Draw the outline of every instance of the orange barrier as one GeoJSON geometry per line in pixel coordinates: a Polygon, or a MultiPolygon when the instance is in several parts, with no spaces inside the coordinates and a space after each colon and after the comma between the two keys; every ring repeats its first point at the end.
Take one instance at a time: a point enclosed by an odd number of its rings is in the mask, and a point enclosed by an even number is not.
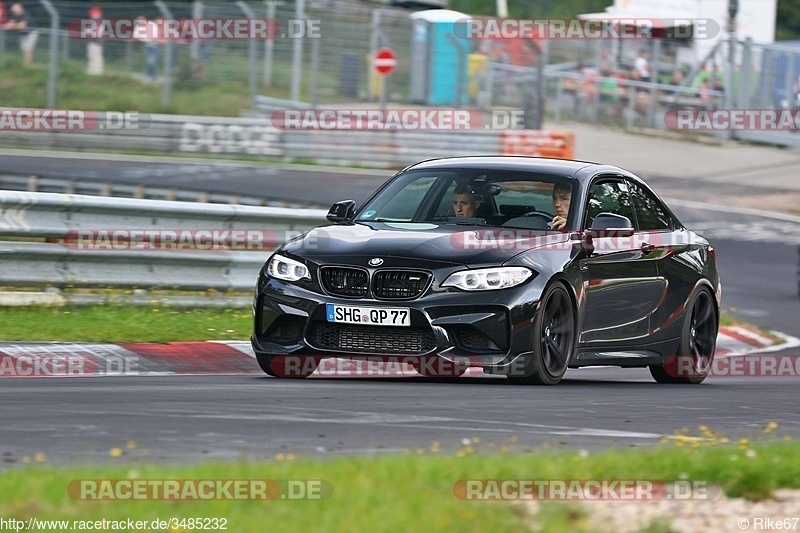
{"type": "Polygon", "coordinates": [[[571,132],[536,130],[506,130],[501,132],[501,143],[500,150],[503,155],[518,155],[544,157],[563,159],[574,159],[575,134],[571,132]]]}

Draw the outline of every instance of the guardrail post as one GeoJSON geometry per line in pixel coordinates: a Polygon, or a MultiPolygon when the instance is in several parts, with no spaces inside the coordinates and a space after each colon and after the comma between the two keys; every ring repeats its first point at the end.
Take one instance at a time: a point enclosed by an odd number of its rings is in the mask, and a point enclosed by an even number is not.
{"type": "Polygon", "coordinates": [[[50,16],[50,58],[48,82],[48,86],[47,107],[51,109],[55,107],[56,97],[56,90],[58,63],[58,42],[57,42],[60,19],[58,12],[49,0],[38,0],[45,8],[50,16]]]}

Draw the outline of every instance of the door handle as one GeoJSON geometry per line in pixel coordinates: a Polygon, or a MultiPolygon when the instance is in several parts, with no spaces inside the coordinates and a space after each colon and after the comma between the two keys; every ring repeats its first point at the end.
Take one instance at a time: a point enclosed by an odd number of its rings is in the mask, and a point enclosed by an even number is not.
{"type": "Polygon", "coordinates": [[[641,249],[644,254],[648,254],[654,251],[656,247],[655,245],[646,242],[642,244],[641,249]]]}

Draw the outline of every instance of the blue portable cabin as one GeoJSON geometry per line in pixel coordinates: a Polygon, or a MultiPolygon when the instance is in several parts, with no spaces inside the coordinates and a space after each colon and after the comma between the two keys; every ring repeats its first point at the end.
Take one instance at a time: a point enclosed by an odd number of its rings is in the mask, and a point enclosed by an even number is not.
{"type": "Polygon", "coordinates": [[[455,23],[469,20],[469,16],[459,12],[441,9],[421,11],[412,14],[412,63],[415,67],[411,78],[410,99],[415,102],[430,105],[453,105],[466,104],[468,100],[467,88],[468,80],[468,58],[471,44],[464,34],[460,36],[454,31],[455,23]]]}

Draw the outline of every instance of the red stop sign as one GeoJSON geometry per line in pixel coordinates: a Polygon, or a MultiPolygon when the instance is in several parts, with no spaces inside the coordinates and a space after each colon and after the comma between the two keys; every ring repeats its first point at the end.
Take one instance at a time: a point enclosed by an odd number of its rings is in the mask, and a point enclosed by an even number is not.
{"type": "Polygon", "coordinates": [[[390,48],[380,48],[376,53],[373,62],[374,68],[380,75],[387,76],[393,71],[397,63],[394,53],[390,48]]]}

